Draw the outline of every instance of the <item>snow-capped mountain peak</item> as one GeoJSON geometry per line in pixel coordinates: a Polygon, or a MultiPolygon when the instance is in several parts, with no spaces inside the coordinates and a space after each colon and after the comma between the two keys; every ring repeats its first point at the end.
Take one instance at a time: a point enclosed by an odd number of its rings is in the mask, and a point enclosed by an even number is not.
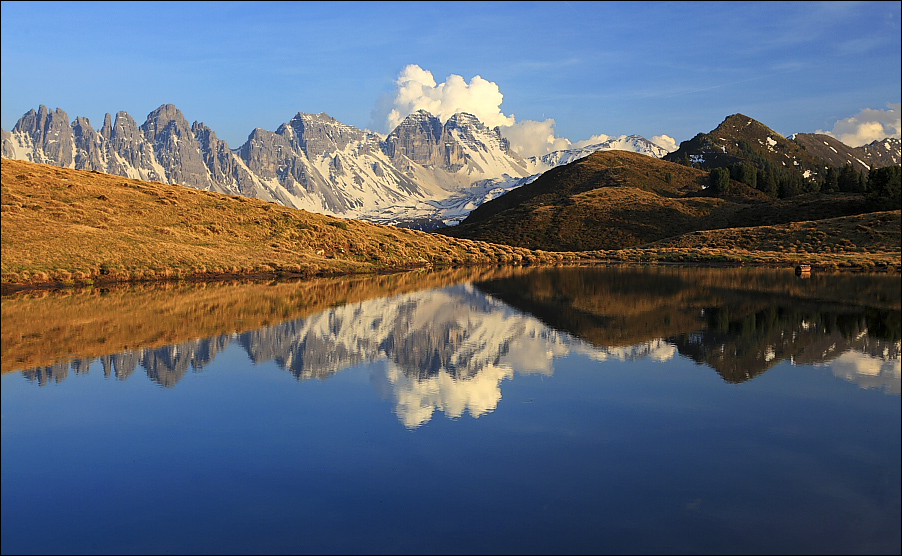
{"type": "Polygon", "coordinates": [[[241,147],[231,149],[201,122],[189,124],[177,107],[166,103],[151,113],[140,127],[126,112],[118,112],[113,120],[108,113],[98,133],[84,117],[71,122],[62,110],[49,111],[44,105],[23,115],[12,131],[2,131],[2,153],[4,157],[170,183],[229,194],[249,196],[315,212],[382,223],[428,228],[456,223],[477,206],[531,180],[546,170],[604,149],[630,150],[658,157],[666,152],[639,136],[624,136],[594,145],[526,159],[514,152],[498,128],[489,128],[474,115],[462,112],[453,115],[444,123],[424,109],[410,114],[386,137],[339,122],[326,114],[299,113],[272,132],[255,128],[241,147]]]}

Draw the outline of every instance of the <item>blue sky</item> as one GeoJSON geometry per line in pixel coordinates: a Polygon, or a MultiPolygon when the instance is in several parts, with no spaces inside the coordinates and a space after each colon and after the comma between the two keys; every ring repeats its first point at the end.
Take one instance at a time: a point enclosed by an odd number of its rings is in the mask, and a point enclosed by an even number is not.
{"type": "Polygon", "coordinates": [[[709,2],[691,3],[623,2],[349,2],[54,3],[2,1],[2,129],[10,130],[25,112],[42,104],[66,111],[70,119],[84,115],[98,129],[106,112],[127,111],[139,124],[160,104],[175,104],[189,121],[203,121],[233,148],[240,146],[255,127],[273,130],[299,112],[326,113],[344,123],[385,133],[390,108],[402,112],[431,103],[445,110],[480,105],[483,119],[516,124],[505,130],[528,150],[583,141],[598,135],[638,134],[647,138],[666,136],[679,142],[715,128],[726,116],[740,112],[782,133],[826,131],[860,141],[876,133],[899,137],[902,30],[899,2],[709,2]]]}

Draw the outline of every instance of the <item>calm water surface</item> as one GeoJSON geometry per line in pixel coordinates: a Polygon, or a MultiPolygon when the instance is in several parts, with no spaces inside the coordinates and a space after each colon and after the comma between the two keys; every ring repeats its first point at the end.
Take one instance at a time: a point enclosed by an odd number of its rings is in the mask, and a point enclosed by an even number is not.
{"type": "Polygon", "coordinates": [[[479,274],[415,275],[310,283],[224,284],[9,296],[2,300],[2,553],[13,553],[881,553],[900,554],[900,427],[900,277],[839,274],[798,278],[790,270],[631,267],[483,271],[479,274]]]}

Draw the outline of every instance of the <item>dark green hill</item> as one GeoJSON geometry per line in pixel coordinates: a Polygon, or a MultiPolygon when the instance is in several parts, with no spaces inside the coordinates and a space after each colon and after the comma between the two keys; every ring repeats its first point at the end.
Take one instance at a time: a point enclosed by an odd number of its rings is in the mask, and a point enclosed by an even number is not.
{"type": "Polygon", "coordinates": [[[700,133],[690,140],[681,143],[679,149],[665,156],[666,160],[706,170],[718,168],[729,168],[732,177],[764,192],[770,196],[783,198],[820,191],[829,162],[806,151],[803,145],[788,139],[759,122],[742,114],[735,114],[728,117],[710,133],[700,133]]]}
{"type": "Polygon", "coordinates": [[[814,177],[826,167],[825,161],[809,153],[799,144],[782,136],[765,125],[743,114],[735,114],[728,117],[710,133],[698,133],[693,139],[681,143],[679,149],[665,156],[665,160],[680,163],[688,163],[695,167],[707,170],[720,167],[726,167],[737,162],[746,162],[762,169],[767,165],[789,170],[796,170],[803,174],[807,172],[814,177]]]}

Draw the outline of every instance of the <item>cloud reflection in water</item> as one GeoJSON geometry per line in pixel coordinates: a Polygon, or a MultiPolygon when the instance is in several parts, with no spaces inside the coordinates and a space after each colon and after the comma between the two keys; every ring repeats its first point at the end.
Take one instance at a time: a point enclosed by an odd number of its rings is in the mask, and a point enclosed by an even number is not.
{"type": "MultiPolygon", "coordinates": [[[[898,310],[848,307],[815,308],[791,297],[775,305],[773,293],[749,290],[747,277],[736,277],[734,292],[725,287],[724,275],[716,276],[709,287],[693,273],[691,281],[678,271],[631,269],[623,271],[550,270],[487,281],[461,284],[349,302],[272,325],[156,347],[141,347],[98,357],[73,358],[23,371],[25,377],[42,385],[63,379],[70,371],[85,373],[93,360],[101,363],[105,375],[124,380],[140,365],[159,386],[174,387],[189,370],[200,371],[231,343],[240,345],[254,364],[272,361],[299,379],[325,379],[343,369],[374,362],[376,388],[392,398],[395,414],[405,427],[415,428],[429,421],[437,410],[454,419],[466,413],[475,418],[495,410],[501,398],[501,383],[517,374],[553,374],[555,359],[577,353],[598,361],[643,359],[664,364],[679,355],[709,366],[729,382],[741,382],[756,377],[780,361],[829,367],[834,375],[865,388],[879,388],[890,394],[900,394],[900,343],[897,332],[898,310]],[[883,331],[884,338],[869,331],[869,323],[883,331]]],[[[767,277],[760,282],[769,286],[775,279],[767,277]]]]}

